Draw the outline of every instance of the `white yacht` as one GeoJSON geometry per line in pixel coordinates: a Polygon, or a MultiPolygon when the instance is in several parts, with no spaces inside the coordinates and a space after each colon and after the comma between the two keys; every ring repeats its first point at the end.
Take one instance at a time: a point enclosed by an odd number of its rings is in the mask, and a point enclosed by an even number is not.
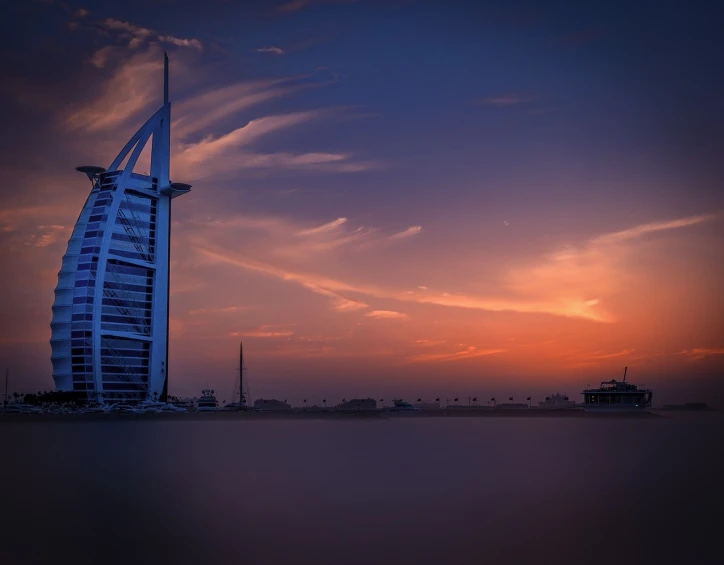
{"type": "Polygon", "coordinates": [[[23,409],[21,405],[14,403],[9,403],[4,407],[4,411],[5,413],[14,414],[19,414],[23,413],[23,409]]]}
{"type": "Polygon", "coordinates": [[[186,408],[179,406],[177,406],[171,403],[167,403],[157,411],[160,413],[180,413],[187,412],[186,408]]]}
{"type": "Polygon", "coordinates": [[[202,390],[202,394],[201,398],[197,402],[197,411],[201,412],[204,411],[216,411],[218,407],[218,402],[214,394],[214,390],[206,389],[202,390]]]}
{"type": "Polygon", "coordinates": [[[146,399],[136,405],[135,412],[140,413],[157,413],[166,406],[166,403],[150,399],[146,399]]]}

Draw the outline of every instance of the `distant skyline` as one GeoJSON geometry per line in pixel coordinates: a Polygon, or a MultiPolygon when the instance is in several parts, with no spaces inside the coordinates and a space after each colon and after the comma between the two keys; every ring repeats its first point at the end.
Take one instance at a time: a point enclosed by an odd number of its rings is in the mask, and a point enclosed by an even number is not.
{"type": "Polygon", "coordinates": [[[543,7],[533,2],[484,3],[401,0],[295,0],[288,2],[173,1],[81,2],[35,0],[3,8],[0,114],[3,124],[0,201],[0,369],[11,371],[12,389],[27,392],[52,389],[49,337],[53,290],[66,244],[88,191],[88,180],[73,169],[82,164],[108,166],[120,147],[162,101],[163,52],[170,54],[172,132],[171,179],[192,184],[192,192],[174,206],[171,276],[170,394],[195,395],[208,385],[229,402],[237,369],[238,342],[243,339],[252,396],[318,403],[359,396],[522,398],[564,392],[578,401],[582,387],[622,375],[654,388],[654,403],[697,400],[724,405],[724,165],[723,42],[714,8],[705,3],[606,2],[597,6],[543,7]]]}

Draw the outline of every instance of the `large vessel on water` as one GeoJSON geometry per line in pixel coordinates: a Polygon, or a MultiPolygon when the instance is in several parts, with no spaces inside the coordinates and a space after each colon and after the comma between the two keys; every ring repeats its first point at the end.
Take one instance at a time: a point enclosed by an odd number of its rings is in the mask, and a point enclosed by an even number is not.
{"type": "Polygon", "coordinates": [[[214,390],[208,389],[202,390],[202,395],[198,400],[196,408],[198,412],[209,411],[216,411],[218,406],[218,402],[214,394],[214,390]]]}
{"type": "Polygon", "coordinates": [[[583,390],[584,400],[584,408],[588,411],[615,411],[646,410],[652,406],[652,390],[625,381],[628,367],[625,367],[622,381],[611,380],[601,382],[600,388],[583,390]]]}

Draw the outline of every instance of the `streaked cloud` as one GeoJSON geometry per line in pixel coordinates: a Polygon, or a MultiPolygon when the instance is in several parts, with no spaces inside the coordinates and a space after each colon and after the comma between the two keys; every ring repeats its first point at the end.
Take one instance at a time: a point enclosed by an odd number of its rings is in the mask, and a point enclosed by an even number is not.
{"type": "Polygon", "coordinates": [[[416,225],[418,226],[412,226],[403,231],[390,236],[390,239],[400,239],[410,237],[419,234],[422,230],[422,226],[416,225]]]}
{"type": "Polygon", "coordinates": [[[319,275],[298,272],[274,266],[264,262],[199,245],[197,249],[209,257],[283,280],[293,282],[315,292],[341,300],[338,310],[347,311],[366,308],[367,304],[355,299],[349,304],[348,292],[378,298],[393,299],[405,302],[471,309],[495,311],[508,311],[524,313],[537,313],[606,322],[607,318],[592,307],[586,305],[584,301],[571,298],[543,301],[529,298],[517,300],[504,298],[489,298],[458,294],[457,295],[428,293],[420,295],[369,285],[356,285],[332,278],[319,275]]]}
{"type": "Polygon", "coordinates": [[[199,50],[203,50],[203,45],[200,40],[192,38],[193,39],[179,38],[174,36],[168,35],[158,37],[159,41],[178,46],[183,47],[194,48],[199,50]]]}
{"type": "Polygon", "coordinates": [[[146,41],[154,39],[163,42],[183,47],[190,47],[200,50],[204,49],[202,43],[197,39],[188,39],[180,38],[170,35],[160,35],[150,29],[124,21],[111,18],[107,18],[100,23],[107,30],[119,33],[120,37],[129,39],[128,47],[132,49],[138,48],[146,41]]]}
{"type": "Polygon", "coordinates": [[[419,363],[455,361],[465,359],[490,355],[507,352],[507,349],[489,348],[479,348],[475,346],[469,346],[465,349],[449,353],[429,353],[414,355],[407,359],[405,363],[419,363]]]}
{"type": "Polygon", "coordinates": [[[706,358],[712,356],[724,355],[724,348],[694,348],[681,351],[679,354],[685,356],[698,360],[706,358]]]}
{"type": "MultiPolygon", "coordinates": [[[[100,87],[100,95],[92,102],[70,113],[64,120],[64,124],[73,129],[83,129],[93,132],[117,127],[149,106],[152,101],[158,101],[158,81],[149,80],[149,77],[158,76],[160,81],[163,70],[163,61],[160,51],[152,49],[144,52],[139,52],[117,66],[109,80],[100,87]]],[[[104,55],[103,64],[108,59],[104,55]]]]}
{"type": "Polygon", "coordinates": [[[104,68],[109,58],[115,47],[111,46],[106,46],[94,52],[91,58],[91,63],[98,68],[104,68]]]}
{"type": "Polygon", "coordinates": [[[62,225],[39,225],[37,233],[31,235],[25,243],[36,247],[46,247],[60,240],[65,235],[68,230],[62,225]]]}
{"type": "Polygon", "coordinates": [[[286,52],[284,50],[278,47],[274,46],[269,46],[271,47],[266,47],[258,48],[255,50],[256,52],[267,53],[271,53],[277,55],[282,55],[286,52]]]}
{"type": "Polygon", "coordinates": [[[717,217],[715,214],[706,214],[665,221],[648,223],[628,229],[600,236],[592,240],[591,244],[600,245],[623,242],[624,241],[641,237],[647,234],[661,231],[672,230],[691,226],[712,220],[717,217]]]}
{"type": "Polygon", "coordinates": [[[182,172],[182,176],[189,178],[197,178],[230,170],[239,170],[245,168],[283,166],[299,166],[347,159],[345,155],[314,153],[291,155],[286,153],[268,154],[259,154],[251,152],[243,152],[239,150],[268,134],[295,126],[318,117],[320,112],[309,111],[280,115],[269,116],[252,120],[245,125],[219,137],[209,136],[196,143],[182,144],[182,149],[176,160],[176,165],[182,172]]]}
{"type": "Polygon", "coordinates": [[[633,353],[636,350],[632,348],[630,349],[625,349],[621,351],[615,353],[596,355],[591,358],[593,359],[605,359],[619,357],[623,356],[627,356],[633,353]]]}
{"type": "Polygon", "coordinates": [[[240,333],[236,332],[232,335],[246,337],[269,338],[289,337],[294,335],[293,331],[286,329],[277,329],[273,326],[264,325],[254,330],[240,333]]]}
{"type": "Polygon", "coordinates": [[[714,219],[716,215],[704,215],[683,218],[675,220],[649,223],[595,237],[580,245],[567,245],[527,265],[514,268],[506,274],[507,285],[523,297],[535,297],[540,300],[568,303],[572,311],[587,312],[600,321],[615,321],[614,317],[606,308],[606,297],[614,295],[622,289],[627,279],[626,261],[636,240],[646,234],[692,226],[714,219]]]}
{"type": "Polygon", "coordinates": [[[367,312],[364,316],[380,319],[407,319],[410,317],[406,314],[394,311],[382,310],[372,310],[374,311],[367,312]]]}
{"type": "Polygon", "coordinates": [[[187,313],[192,316],[202,315],[223,314],[235,313],[253,308],[249,306],[228,306],[230,307],[212,308],[204,308],[191,310],[187,313]]]}
{"type": "Polygon", "coordinates": [[[305,236],[316,235],[334,230],[342,225],[347,222],[347,218],[342,217],[335,220],[319,226],[299,231],[297,235],[301,236],[305,236]]]}
{"type": "Polygon", "coordinates": [[[321,85],[307,77],[285,77],[280,78],[242,81],[232,84],[209,89],[192,97],[179,101],[174,108],[174,119],[171,132],[179,139],[184,139],[198,132],[204,132],[214,125],[220,123],[227,123],[228,119],[241,112],[257,105],[290,95],[302,89],[321,85]]]}

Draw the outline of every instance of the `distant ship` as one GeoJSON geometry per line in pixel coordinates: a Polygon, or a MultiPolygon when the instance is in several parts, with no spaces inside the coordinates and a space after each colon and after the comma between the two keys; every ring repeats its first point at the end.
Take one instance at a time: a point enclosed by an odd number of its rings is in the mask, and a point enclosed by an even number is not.
{"type": "Polygon", "coordinates": [[[652,406],[652,391],[634,384],[625,382],[627,370],[626,366],[622,381],[611,380],[601,382],[600,388],[583,390],[584,400],[584,407],[586,411],[630,411],[645,410],[652,406]]]}

